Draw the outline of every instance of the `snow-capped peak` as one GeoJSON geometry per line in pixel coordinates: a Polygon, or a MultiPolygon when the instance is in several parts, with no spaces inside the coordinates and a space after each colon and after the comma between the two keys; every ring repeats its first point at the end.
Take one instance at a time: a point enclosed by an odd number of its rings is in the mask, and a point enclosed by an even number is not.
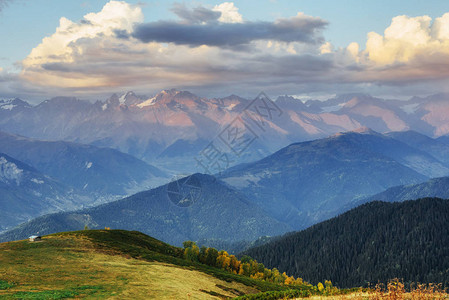
{"type": "Polygon", "coordinates": [[[125,104],[126,98],[126,97],[128,93],[127,93],[123,94],[123,95],[119,97],[119,103],[121,104],[125,104]]]}
{"type": "Polygon", "coordinates": [[[163,90],[153,97],[150,98],[136,105],[140,108],[142,108],[155,105],[157,102],[163,99],[169,99],[182,93],[182,92],[175,89],[172,89],[168,90],[163,90]]]}
{"type": "Polygon", "coordinates": [[[16,107],[21,106],[26,107],[30,107],[30,105],[26,102],[20,99],[16,98],[10,98],[12,99],[8,99],[0,100],[0,109],[9,110],[11,110],[15,108],[16,107]]]}
{"type": "Polygon", "coordinates": [[[151,106],[155,104],[156,102],[156,96],[151,98],[150,98],[139,104],[137,106],[141,108],[148,106],[151,106]]]}
{"type": "Polygon", "coordinates": [[[13,104],[0,104],[0,109],[9,110],[11,110],[17,106],[13,104]]]}
{"type": "Polygon", "coordinates": [[[141,102],[141,100],[134,92],[130,91],[127,92],[119,97],[119,105],[128,105],[126,106],[134,105],[141,102]]]}
{"type": "Polygon", "coordinates": [[[173,89],[166,90],[162,90],[159,94],[160,95],[169,95],[173,96],[178,94],[181,92],[179,91],[178,90],[173,88],[173,89]]]}

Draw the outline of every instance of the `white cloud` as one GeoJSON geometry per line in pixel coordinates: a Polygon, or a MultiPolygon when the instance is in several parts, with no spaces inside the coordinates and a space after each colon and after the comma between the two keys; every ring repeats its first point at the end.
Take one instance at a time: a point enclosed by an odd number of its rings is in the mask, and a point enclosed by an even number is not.
{"type": "Polygon", "coordinates": [[[237,11],[240,10],[235,6],[233,2],[225,2],[215,6],[212,11],[216,11],[221,12],[221,17],[217,20],[224,23],[243,23],[243,19],[241,14],[237,11]]]}
{"type": "Polygon", "coordinates": [[[325,43],[321,45],[319,49],[320,49],[320,53],[322,54],[326,54],[334,52],[333,51],[333,45],[329,42],[325,42],[325,43]]]}
{"type": "Polygon", "coordinates": [[[353,42],[349,44],[347,48],[348,51],[351,55],[356,56],[359,54],[359,47],[358,43],[354,42],[353,42]]]}
{"type": "MultiPolygon", "coordinates": [[[[301,58],[295,59],[296,69],[283,71],[288,65],[283,57],[288,56],[292,57],[304,53],[313,52],[314,44],[304,45],[299,42],[290,43],[274,41],[272,47],[267,48],[265,41],[252,41],[245,45],[245,50],[214,46],[203,46],[178,45],[174,43],[143,42],[129,34],[133,29],[133,24],[143,24],[143,15],[140,8],[121,1],[109,1],[100,12],[87,14],[81,22],[74,22],[62,17],[55,33],[43,39],[22,62],[22,79],[29,83],[46,88],[57,88],[78,92],[106,90],[117,87],[125,89],[159,89],[168,87],[228,85],[232,83],[241,83],[248,80],[254,84],[254,89],[259,89],[257,81],[267,81],[264,70],[294,77],[288,73],[306,72],[308,68],[316,69],[316,66],[301,58]]],[[[229,1],[216,6],[222,11],[223,22],[241,22],[242,18],[234,4],[229,1]]],[[[308,24],[312,22],[321,22],[320,18],[315,18],[299,13],[296,17],[277,20],[279,24],[289,25],[308,24]]]]}
{"type": "Polygon", "coordinates": [[[100,56],[101,47],[105,47],[105,57],[108,57],[107,49],[112,46],[116,49],[122,43],[115,38],[115,31],[119,30],[128,32],[132,30],[133,24],[138,23],[143,21],[143,14],[140,7],[131,5],[122,1],[109,1],[100,12],[87,14],[81,22],[77,23],[71,21],[64,17],[60,18],[60,23],[55,33],[48,37],[45,37],[39,45],[35,47],[27,57],[22,62],[23,71],[22,76],[29,81],[43,85],[64,86],[72,87],[95,86],[101,86],[107,84],[104,78],[96,77],[83,76],[79,74],[67,72],[65,76],[49,70],[43,70],[47,66],[53,66],[50,64],[76,63],[94,57],[100,56]],[[92,40],[99,44],[95,47],[87,46],[92,40]]]}
{"type": "Polygon", "coordinates": [[[448,40],[449,38],[449,13],[445,13],[442,17],[436,18],[432,27],[432,36],[437,39],[440,40],[448,40]]]}
{"type": "MultiPolygon", "coordinates": [[[[404,84],[411,82],[449,78],[449,12],[433,22],[428,16],[414,17],[396,16],[382,35],[372,32],[368,34],[365,50],[355,42],[336,50],[331,43],[322,39],[320,31],[307,33],[314,38],[312,42],[282,42],[273,38],[249,41],[235,46],[176,44],[171,42],[145,42],[133,36],[134,24],[143,25],[144,16],[140,8],[121,1],[110,1],[99,12],[86,14],[81,22],[76,22],[63,18],[53,34],[43,39],[22,62],[21,80],[0,70],[0,89],[9,92],[21,89],[31,93],[72,94],[110,93],[113,89],[145,91],[174,87],[216,91],[220,89],[235,93],[270,89],[282,93],[302,91],[313,91],[338,90],[340,85],[356,85],[374,86],[404,84]]],[[[233,2],[223,2],[212,9],[221,12],[220,23],[255,23],[244,20],[233,2]]],[[[284,28],[307,28],[301,24],[328,23],[322,19],[298,13],[295,17],[278,19],[273,23],[284,28]]],[[[172,22],[178,26],[197,25],[195,18],[196,14],[193,9],[188,24],[172,22]]],[[[162,21],[157,24],[163,27],[166,22],[162,21]]],[[[221,26],[235,26],[227,24],[217,24],[221,26]]]]}
{"type": "Polygon", "coordinates": [[[385,30],[383,36],[377,33],[373,32],[368,33],[365,54],[370,61],[377,64],[386,65],[396,63],[407,63],[422,55],[430,55],[434,53],[440,53],[449,54],[449,14],[445,14],[442,18],[437,18],[432,25],[432,19],[428,16],[408,17],[410,16],[398,16],[392,19],[391,25],[385,30]]]}
{"type": "Polygon", "coordinates": [[[65,61],[66,62],[73,62],[73,53],[80,49],[75,46],[76,42],[83,38],[94,38],[101,35],[107,37],[113,36],[115,30],[120,30],[131,31],[133,24],[143,21],[143,14],[139,7],[134,7],[122,1],[109,1],[99,13],[90,13],[84,16],[83,22],[75,23],[64,17],[61,18],[59,26],[54,34],[43,39],[41,43],[31,51],[30,55],[22,62],[25,68],[32,67],[44,63],[65,61]]]}

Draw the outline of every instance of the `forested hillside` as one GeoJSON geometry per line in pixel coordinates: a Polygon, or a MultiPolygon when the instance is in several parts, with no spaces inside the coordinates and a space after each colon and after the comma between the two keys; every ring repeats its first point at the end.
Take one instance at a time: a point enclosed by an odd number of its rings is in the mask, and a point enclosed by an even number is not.
{"type": "Polygon", "coordinates": [[[448,284],[449,280],[449,207],[449,201],[437,198],[426,198],[413,201],[407,201],[400,203],[373,202],[363,205],[333,219],[320,223],[306,230],[286,235],[282,238],[261,246],[249,250],[244,253],[272,268],[276,266],[280,271],[296,276],[300,276],[311,283],[316,283],[324,278],[330,280],[339,287],[349,287],[366,285],[370,283],[385,282],[392,278],[403,278],[405,282],[428,282],[448,284]]]}

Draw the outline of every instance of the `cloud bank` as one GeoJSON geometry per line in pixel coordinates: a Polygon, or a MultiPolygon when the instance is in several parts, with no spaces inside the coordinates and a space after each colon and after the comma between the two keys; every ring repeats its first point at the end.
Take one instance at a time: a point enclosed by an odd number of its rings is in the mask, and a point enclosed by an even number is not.
{"type": "Polygon", "coordinates": [[[434,20],[427,16],[410,17],[404,15],[393,18],[390,26],[386,28],[383,35],[373,32],[368,33],[365,49],[360,51],[347,48],[363,71],[360,75],[359,80],[366,81],[372,81],[387,84],[401,84],[414,83],[423,81],[444,80],[448,78],[449,74],[449,12],[434,20]]]}
{"type": "MultiPolygon", "coordinates": [[[[38,92],[93,94],[121,90],[134,90],[149,91],[172,87],[193,89],[198,92],[213,93],[219,91],[255,93],[263,89],[276,93],[288,93],[297,94],[302,92],[352,90],[377,87],[406,90],[409,85],[429,84],[428,89],[436,89],[447,85],[442,83],[449,77],[449,13],[433,20],[427,16],[410,17],[402,16],[395,17],[383,33],[368,32],[366,46],[353,43],[344,48],[336,48],[323,38],[322,32],[329,26],[327,20],[297,12],[294,16],[268,21],[246,21],[232,2],[225,2],[211,7],[199,6],[193,8],[178,4],[172,6],[172,12],[177,16],[177,20],[165,20],[144,23],[144,16],[140,7],[121,1],[109,1],[100,12],[89,13],[78,23],[62,17],[54,33],[41,41],[21,63],[22,71],[8,88],[38,92]]],[[[5,79],[0,87],[5,87],[5,79]]]]}
{"type": "Polygon", "coordinates": [[[188,45],[192,47],[196,47],[204,45],[221,47],[226,46],[230,47],[250,44],[251,42],[261,40],[268,40],[289,43],[293,42],[316,43],[323,41],[319,35],[328,23],[320,18],[307,16],[299,12],[295,17],[278,19],[274,22],[265,22],[261,21],[255,22],[244,21],[233,3],[226,2],[211,9],[203,7],[190,9],[183,5],[176,4],[172,10],[182,20],[178,22],[161,21],[142,24],[137,24],[131,36],[143,42],[173,43],[179,45],[188,45]]]}

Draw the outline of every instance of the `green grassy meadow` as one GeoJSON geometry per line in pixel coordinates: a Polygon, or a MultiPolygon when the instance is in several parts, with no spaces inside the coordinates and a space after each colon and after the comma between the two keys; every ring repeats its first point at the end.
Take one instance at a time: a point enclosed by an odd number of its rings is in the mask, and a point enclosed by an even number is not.
{"type": "Polygon", "coordinates": [[[0,299],[64,299],[69,298],[106,299],[142,299],[146,298],[169,299],[216,299],[231,298],[241,295],[255,293],[270,287],[266,283],[236,275],[230,274],[220,270],[187,262],[182,257],[182,249],[176,248],[137,232],[101,230],[103,231],[83,231],[45,236],[41,242],[18,241],[0,244],[0,299]]]}

